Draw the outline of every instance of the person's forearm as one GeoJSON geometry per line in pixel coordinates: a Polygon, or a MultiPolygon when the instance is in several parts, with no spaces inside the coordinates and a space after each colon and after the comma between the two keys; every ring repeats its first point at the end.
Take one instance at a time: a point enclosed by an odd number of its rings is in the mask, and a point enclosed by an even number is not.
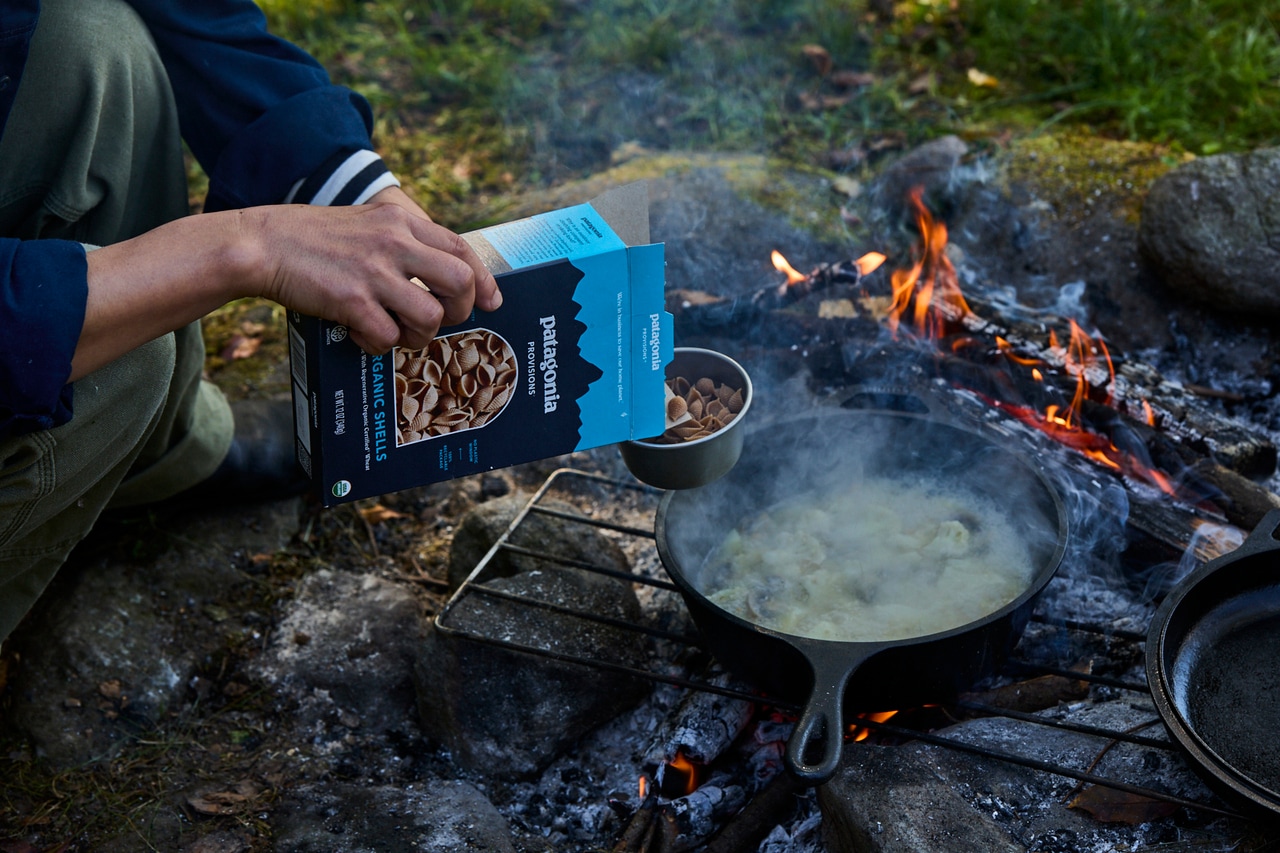
{"type": "Polygon", "coordinates": [[[235,298],[250,293],[262,263],[261,248],[254,230],[245,226],[246,211],[229,211],[180,219],[127,241],[88,252],[88,294],[84,324],[72,363],[72,382],[143,344],[190,323],[235,298]]]}
{"type": "Polygon", "coordinates": [[[390,188],[374,203],[350,207],[276,205],[199,215],[172,222],[138,237],[88,253],[88,295],[84,325],[73,360],[72,381],[148,341],[186,325],[239,296],[263,296],[296,311],[346,325],[354,342],[370,353],[387,352],[392,346],[425,347],[443,324],[464,322],[474,307],[495,310],[502,301],[495,280],[464,239],[435,223],[396,188],[390,188]]]}

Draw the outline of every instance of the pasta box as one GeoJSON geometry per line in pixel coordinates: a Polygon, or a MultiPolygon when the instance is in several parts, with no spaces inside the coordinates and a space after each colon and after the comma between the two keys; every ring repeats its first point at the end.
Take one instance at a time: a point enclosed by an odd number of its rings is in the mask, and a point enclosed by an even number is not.
{"type": "Polygon", "coordinates": [[[443,328],[427,347],[370,356],[353,344],[344,326],[290,311],[288,319],[297,458],[327,506],[581,450],[661,434],[665,424],[664,370],[672,351],[672,318],[664,309],[664,246],[649,242],[647,188],[640,182],[607,192],[589,202],[463,234],[496,277],[505,299],[496,312],[474,312],[465,323],[443,328]]]}

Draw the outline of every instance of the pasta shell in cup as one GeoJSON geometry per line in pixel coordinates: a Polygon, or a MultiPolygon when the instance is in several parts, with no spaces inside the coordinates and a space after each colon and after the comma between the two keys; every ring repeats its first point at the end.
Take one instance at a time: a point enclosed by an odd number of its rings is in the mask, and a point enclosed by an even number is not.
{"type": "Polygon", "coordinates": [[[642,482],[663,489],[688,489],[708,484],[727,473],[737,461],[743,446],[744,429],[742,425],[753,398],[752,382],[745,369],[735,360],[719,352],[703,348],[677,347],[666,369],[667,386],[674,394],[685,399],[685,405],[675,404],[668,408],[669,419],[682,408],[689,419],[674,426],[661,436],[619,443],[619,451],[629,471],[642,482]],[[710,415],[705,413],[714,400],[716,412],[710,415]],[[721,398],[722,392],[732,405],[721,398]]]}

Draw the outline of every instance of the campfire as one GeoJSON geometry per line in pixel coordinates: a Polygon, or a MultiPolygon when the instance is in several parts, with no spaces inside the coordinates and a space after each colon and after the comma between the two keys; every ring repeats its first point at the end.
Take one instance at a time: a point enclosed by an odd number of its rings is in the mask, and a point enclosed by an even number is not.
{"type": "MultiPolygon", "coordinates": [[[[1138,361],[1115,356],[1099,331],[1088,332],[1071,317],[1012,316],[963,293],[948,253],[946,226],[932,217],[917,189],[910,194],[919,237],[905,262],[875,251],[800,273],[779,251],[771,259],[784,280],[731,300],[685,289],[668,294],[679,338],[734,336],[764,354],[802,350],[816,382],[844,393],[843,407],[917,407],[991,428],[1051,464],[1072,487],[1070,500],[1087,527],[1122,531],[1129,563],[1194,565],[1231,548],[1276,504],[1252,478],[1275,467],[1276,448],[1212,411],[1138,361]]],[[[814,815],[815,799],[786,771],[784,757],[801,708],[731,674],[697,653],[698,636],[683,630],[656,640],[674,662],[644,672],[669,697],[626,780],[608,798],[617,853],[753,849],[781,819],[796,827],[814,815]]],[[[1032,620],[1018,657],[978,690],[932,703],[847,715],[841,740],[850,748],[871,751],[935,745],[959,754],[974,753],[1070,781],[1072,806],[1104,821],[1139,824],[1138,815],[1197,814],[1202,825],[1234,812],[1211,797],[1178,791],[1162,777],[1136,781],[1024,754],[933,733],[963,720],[998,718],[1040,724],[1047,710],[1089,706],[1088,696],[1146,689],[1127,674],[1141,657],[1142,619],[1150,614],[1151,590],[1121,575],[1104,597],[1078,576],[1061,580],[1074,591],[1049,595],[1057,612],[1032,620]]],[[[1128,721],[1103,726],[1068,724],[1138,748],[1170,750],[1146,721],[1130,732],[1128,721]]],[[[487,595],[484,562],[438,619],[442,630],[470,635],[450,625],[450,609],[469,595],[487,595]]],[[[634,576],[637,585],[670,589],[657,565],[649,565],[634,576]]],[[[1076,562],[1092,564],[1094,543],[1087,535],[1069,547],[1076,562]]],[[[596,518],[564,516],[565,522],[610,527],[596,518]]],[[[644,538],[642,522],[613,531],[644,538]]],[[[525,653],[545,654],[545,649],[507,643],[525,653]]],[[[486,560],[506,547],[502,539],[486,560]]]]}

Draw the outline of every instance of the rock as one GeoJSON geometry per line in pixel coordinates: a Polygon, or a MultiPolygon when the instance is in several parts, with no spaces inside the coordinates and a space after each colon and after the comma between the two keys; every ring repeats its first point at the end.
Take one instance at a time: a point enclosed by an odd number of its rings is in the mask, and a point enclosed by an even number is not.
{"type": "Polygon", "coordinates": [[[304,578],[294,599],[287,603],[284,614],[265,651],[250,663],[249,673],[271,685],[278,695],[297,699],[303,707],[332,715],[340,726],[369,734],[401,729],[415,715],[411,669],[425,625],[413,591],[373,575],[361,575],[325,569],[304,578]],[[305,701],[316,693],[325,693],[336,708],[325,702],[313,703],[305,701]]]}
{"type": "MultiPolygon", "coordinates": [[[[487,644],[465,636],[449,636],[434,627],[423,646],[414,670],[422,730],[443,744],[460,767],[493,776],[532,777],[592,729],[638,702],[652,686],[646,680],[487,644]]],[[[643,663],[644,648],[635,633],[538,607],[472,592],[462,598],[444,620],[453,630],[597,661],[611,661],[635,668],[643,663]]],[[[606,583],[585,580],[582,572],[541,569],[486,584],[506,592],[631,622],[640,621],[639,605],[631,585],[605,577],[606,583]]]]}
{"type": "Polygon", "coordinates": [[[1154,265],[1170,288],[1185,296],[1228,313],[1280,316],[1280,147],[1241,154],[1226,154],[1202,158],[1181,166],[1156,180],[1149,190],[1141,215],[1140,246],[1146,258],[1154,265]]]}
{"type": "Polygon", "coordinates": [[[922,187],[926,205],[934,216],[940,220],[947,221],[954,205],[956,192],[967,188],[972,182],[972,176],[962,174],[960,170],[962,159],[969,149],[966,143],[957,136],[947,135],[920,145],[886,168],[875,181],[871,210],[874,215],[910,227],[914,235],[915,210],[907,200],[914,187],[922,187]]]}
{"type": "Polygon", "coordinates": [[[286,502],[172,519],[154,535],[164,543],[157,558],[137,563],[110,556],[88,558],[74,554],[35,609],[11,637],[11,647],[21,655],[22,664],[10,687],[9,722],[30,739],[37,753],[64,767],[109,757],[123,740],[151,727],[185,697],[188,683],[205,657],[223,645],[225,634],[242,630],[245,626],[218,603],[244,578],[237,564],[255,553],[279,550],[297,530],[301,502],[286,502]]]}
{"type": "Polygon", "coordinates": [[[912,750],[893,747],[863,747],[849,743],[839,774],[817,790],[823,818],[822,834],[828,850],[856,850],[871,853],[914,853],[918,851],[982,850],[986,853],[1023,853],[1026,848],[1016,843],[981,813],[971,808],[946,780],[930,769],[912,750]]]}
{"type": "Polygon", "coordinates": [[[420,851],[424,853],[515,853],[507,822],[483,794],[472,785],[459,781],[431,780],[422,784],[402,786],[326,785],[316,784],[284,794],[272,817],[275,853],[373,853],[377,851],[420,851]]]}
{"type": "MultiPolygon", "coordinates": [[[[628,570],[628,561],[618,546],[595,528],[580,524],[565,524],[556,518],[532,512],[522,522],[509,544],[538,550],[564,559],[582,561],[622,571],[628,570]]],[[[530,494],[513,493],[480,504],[463,519],[454,535],[450,549],[448,577],[451,590],[460,586],[529,500],[530,494]]],[[[491,560],[489,577],[505,577],[548,566],[546,561],[502,550],[491,560]]],[[[550,509],[582,515],[579,509],[562,501],[545,498],[538,505],[550,509]]]]}
{"type": "MultiPolygon", "coordinates": [[[[1104,786],[1080,785],[1073,779],[962,750],[917,742],[893,746],[846,743],[838,775],[817,790],[828,850],[857,850],[875,853],[970,850],[995,851],[1122,849],[1152,849],[1178,840],[1181,830],[1160,819],[1179,811],[1175,805],[1122,792],[1104,786]]],[[[1206,788],[1176,754],[1139,744],[1115,741],[1049,725],[1056,721],[1109,731],[1135,731],[1148,725],[1156,715],[1149,701],[1127,696],[1109,701],[1062,705],[1037,713],[1046,724],[1000,717],[977,718],[934,733],[985,751],[1001,752],[1066,768],[1089,769],[1102,778],[1146,786],[1200,802],[1208,801],[1206,788]]],[[[1193,830],[1227,849],[1241,843],[1242,823],[1217,820],[1193,830]]]]}

